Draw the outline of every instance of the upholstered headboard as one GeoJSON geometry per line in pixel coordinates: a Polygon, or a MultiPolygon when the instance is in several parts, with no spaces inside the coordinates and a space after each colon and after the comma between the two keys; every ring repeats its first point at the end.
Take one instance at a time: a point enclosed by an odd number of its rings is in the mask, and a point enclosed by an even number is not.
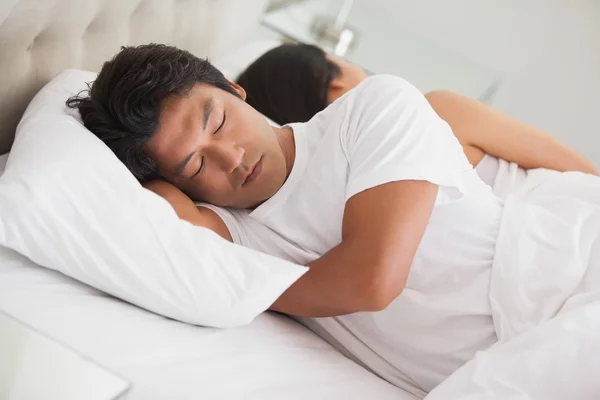
{"type": "Polygon", "coordinates": [[[258,18],[266,6],[267,0],[0,0],[0,154],[9,150],[14,137],[15,128],[29,101],[42,86],[59,72],[67,68],[78,68],[96,71],[124,45],[133,45],[152,42],[172,44],[202,57],[213,57],[240,43],[257,24],[258,18]]]}

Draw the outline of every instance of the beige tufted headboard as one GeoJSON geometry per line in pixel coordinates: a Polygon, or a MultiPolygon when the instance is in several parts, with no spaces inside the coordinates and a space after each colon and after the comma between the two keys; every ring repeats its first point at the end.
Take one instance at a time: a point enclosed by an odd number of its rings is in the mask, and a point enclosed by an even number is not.
{"type": "Polygon", "coordinates": [[[154,42],[171,44],[188,50],[201,57],[214,57],[239,43],[256,26],[259,16],[266,6],[267,0],[0,0],[0,154],[9,150],[14,137],[15,129],[29,101],[42,86],[59,72],[67,68],[78,68],[96,71],[123,46],[154,42]]]}

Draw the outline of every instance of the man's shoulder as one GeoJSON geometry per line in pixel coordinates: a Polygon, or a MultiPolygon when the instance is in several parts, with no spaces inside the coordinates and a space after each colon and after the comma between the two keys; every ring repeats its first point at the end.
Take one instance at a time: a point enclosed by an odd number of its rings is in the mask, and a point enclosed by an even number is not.
{"type": "Polygon", "coordinates": [[[371,75],[362,81],[357,87],[364,86],[372,86],[376,85],[389,86],[412,86],[412,84],[406,80],[396,75],[388,74],[375,74],[371,75]]]}
{"type": "Polygon", "coordinates": [[[374,117],[382,112],[389,105],[401,103],[407,104],[422,101],[423,95],[413,84],[400,77],[392,75],[381,74],[371,76],[362,81],[358,86],[348,92],[338,100],[340,103],[340,107],[344,108],[347,115],[350,118],[374,117]]]}
{"type": "Polygon", "coordinates": [[[347,93],[349,99],[369,104],[381,98],[396,97],[402,96],[403,97],[423,96],[417,88],[405,79],[398,76],[381,74],[382,75],[372,75],[365,79],[355,88],[347,93]]]}
{"type": "Polygon", "coordinates": [[[313,148],[320,144],[324,138],[331,138],[336,144],[341,139],[341,143],[344,148],[348,140],[352,140],[369,126],[371,122],[379,120],[382,115],[392,113],[397,117],[420,97],[425,102],[423,95],[409,82],[397,76],[381,74],[368,77],[353,89],[349,91],[307,122],[288,124],[294,131],[294,135],[300,135],[307,144],[308,148],[313,148]]]}

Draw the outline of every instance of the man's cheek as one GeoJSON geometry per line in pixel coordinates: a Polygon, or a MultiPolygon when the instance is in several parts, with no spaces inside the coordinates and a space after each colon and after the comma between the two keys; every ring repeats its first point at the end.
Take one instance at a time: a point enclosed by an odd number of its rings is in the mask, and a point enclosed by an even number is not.
{"type": "Polygon", "coordinates": [[[201,202],[209,202],[206,195],[203,191],[200,191],[196,185],[191,185],[191,187],[188,192],[188,196],[194,201],[201,202]]]}

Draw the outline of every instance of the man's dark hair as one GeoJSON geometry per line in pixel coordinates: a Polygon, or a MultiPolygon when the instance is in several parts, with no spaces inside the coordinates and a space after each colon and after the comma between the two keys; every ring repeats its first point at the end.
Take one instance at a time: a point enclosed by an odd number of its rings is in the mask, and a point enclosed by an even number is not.
{"type": "Polygon", "coordinates": [[[144,146],[158,128],[159,118],[163,101],[172,96],[186,95],[196,83],[205,83],[239,96],[226,80],[221,72],[206,60],[201,59],[184,50],[162,44],[150,44],[134,47],[122,47],[121,51],[112,59],[104,64],[95,81],[83,92],[67,100],[67,107],[79,109],[84,125],[105,143],[141,183],[160,178],[156,164],[144,151],[144,146]]]}
{"type": "Polygon", "coordinates": [[[340,75],[341,71],[337,65],[327,59],[325,52],[316,46],[303,44],[283,44],[267,52],[250,65],[237,79],[237,83],[245,89],[247,96],[247,103],[266,116],[281,125],[293,122],[306,122],[327,106],[327,97],[330,84],[333,79],[340,75]]]}

